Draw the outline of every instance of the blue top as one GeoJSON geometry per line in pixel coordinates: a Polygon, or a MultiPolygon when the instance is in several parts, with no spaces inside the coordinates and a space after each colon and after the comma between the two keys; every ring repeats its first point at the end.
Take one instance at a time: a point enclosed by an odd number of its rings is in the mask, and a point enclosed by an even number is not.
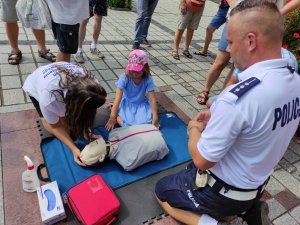
{"type": "Polygon", "coordinates": [[[156,87],[151,76],[142,80],[140,84],[135,84],[131,77],[126,77],[126,74],[121,74],[120,79],[116,82],[116,86],[122,90],[123,94],[122,99],[119,106],[119,111],[118,113],[122,120],[122,127],[133,125],[151,123],[152,121],[152,112],[149,101],[146,95],[149,91],[154,91],[156,87]]]}

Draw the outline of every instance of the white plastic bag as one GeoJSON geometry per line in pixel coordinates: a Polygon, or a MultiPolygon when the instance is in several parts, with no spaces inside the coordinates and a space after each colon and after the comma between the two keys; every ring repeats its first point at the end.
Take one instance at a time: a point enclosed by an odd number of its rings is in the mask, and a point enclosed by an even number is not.
{"type": "Polygon", "coordinates": [[[45,0],[18,0],[16,7],[17,14],[19,19],[23,25],[24,26],[28,28],[39,29],[52,29],[52,23],[51,14],[48,6],[45,0]]]}

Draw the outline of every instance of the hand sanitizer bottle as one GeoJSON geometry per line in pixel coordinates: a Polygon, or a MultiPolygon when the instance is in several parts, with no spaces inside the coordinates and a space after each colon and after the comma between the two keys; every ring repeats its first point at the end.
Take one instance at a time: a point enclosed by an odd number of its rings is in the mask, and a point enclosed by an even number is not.
{"type": "Polygon", "coordinates": [[[22,180],[23,190],[27,192],[35,192],[40,185],[39,179],[38,178],[37,173],[31,159],[27,156],[25,154],[24,159],[27,165],[27,170],[24,171],[22,175],[22,180]]]}

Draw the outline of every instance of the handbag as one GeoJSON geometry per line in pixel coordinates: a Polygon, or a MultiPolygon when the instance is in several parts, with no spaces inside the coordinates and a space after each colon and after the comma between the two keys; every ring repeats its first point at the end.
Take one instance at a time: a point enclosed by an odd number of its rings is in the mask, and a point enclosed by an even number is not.
{"type": "Polygon", "coordinates": [[[85,225],[104,225],[111,224],[115,219],[120,210],[120,203],[116,196],[112,190],[105,182],[99,174],[96,174],[79,183],[67,191],[66,198],[67,204],[78,222],[85,225]]]}
{"type": "Polygon", "coordinates": [[[16,10],[18,17],[22,24],[24,26],[28,28],[45,30],[43,29],[52,29],[52,20],[50,10],[45,0],[18,0],[17,4],[16,5],[16,10]]]}
{"type": "Polygon", "coordinates": [[[187,8],[188,6],[189,11],[194,12],[199,12],[203,7],[205,3],[205,0],[186,0],[187,8]]]}

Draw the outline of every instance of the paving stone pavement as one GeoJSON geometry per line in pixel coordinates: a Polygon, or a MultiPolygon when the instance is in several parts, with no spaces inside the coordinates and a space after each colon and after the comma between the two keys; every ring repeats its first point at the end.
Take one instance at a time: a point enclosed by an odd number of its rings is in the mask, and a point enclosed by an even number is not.
{"type": "MultiPolygon", "coordinates": [[[[207,73],[217,49],[217,45],[222,29],[216,31],[209,49],[210,53],[208,57],[195,56],[191,59],[186,58],[181,54],[181,61],[174,60],[171,55],[174,32],[177,26],[178,6],[178,1],[168,0],[160,0],[153,16],[148,38],[152,43],[152,47],[146,48],[149,56],[149,63],[155,82],[159,89],[190,117],[194,117],[199,110],[204,110],[205,106],[200,106],[196,101],[196,95],[203,88],[207,73]]],[[[108,10],[108,17],[104,18],[101,32],[99,48],[106,58],[101,60],[89,53],[93,20],[87,25],[87,34],[84,46],[86,61],[83,65],[94,73],[108,93],[109,99],[114,99],[115,83],[126,65],[134,29],[135,12],[108,10]]],[[[38,56],[36,43],[31,30],[20,26],[19,42],[23,55],[22,63],[17,66],[7,65],[7,53],[10,51],[3,23],[0,23],[0,113],[19,111],[33,108],[32,104],[21,88],[27,76],[39,66],[49,63],[38,56]]],[[[289,148],[277,167],[268,184],[264,196],[270,208],[270,217],[275,225],[300,225],[300,141],[296,137],[291,143],[289,148]]],[[[217,3],[208,1],[198,30],[195,33],[190,51],[193,52],[203,44],[206,28],[217,8],[217,3]]],[[[220,92],[224,79],[230,68],[226,68],[212,89],[211,94],[216,94],[220,92]]],[[[58,51],[51,31],[46,31],[46,40],[47,46],[53,52],[58,51]]],[[[167,216],[160,220],[155,220],[153,224],[179,224],[167,216]]],[[[0,224],[4,224],[3,198],[0,198],[0,224]]],[[[237,225],[243,224],[239,218],[231,223],[237,225]]],[[[0,193],[6,195],[0,187],[0,193]]],[[[2,175],[0,180],[2,184],[2,175]]]]}

